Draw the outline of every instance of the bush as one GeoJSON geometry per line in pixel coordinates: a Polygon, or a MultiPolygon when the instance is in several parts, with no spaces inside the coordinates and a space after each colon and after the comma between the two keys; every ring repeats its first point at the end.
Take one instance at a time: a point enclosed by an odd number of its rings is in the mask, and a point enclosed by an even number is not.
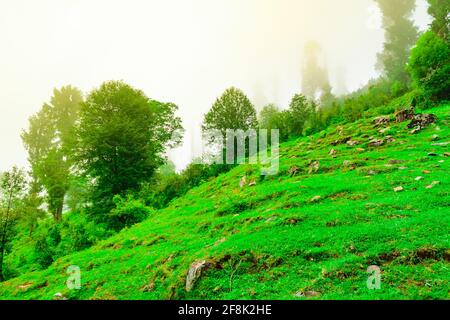
{"type": "Polygon", "coordinates": [[[423,90],[424,97],[436,102],[445,100],[449,100],[450,84],[450,48],[449,43],[444,40],[431,31],[428,31],[420,37],[416,47],[412,50],[408,68],[415,85],[419,88],[423,90]]]}
{"type": "Polygon", "coordinates": [[[146,206],[141,200],[137,200],[130,196],[125,198],[118,195],[116,195],[113,199],[116,207],[108,214],[108,224],[111,229],[118,231],[125,227],[129,227],[146,219],[152,211],[152,209],[146,206]]]}

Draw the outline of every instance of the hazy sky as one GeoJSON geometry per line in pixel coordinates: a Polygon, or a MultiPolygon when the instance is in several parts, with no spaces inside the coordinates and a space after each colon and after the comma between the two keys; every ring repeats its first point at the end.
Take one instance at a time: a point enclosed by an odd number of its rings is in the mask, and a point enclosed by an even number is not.
{"type": "MultiPolygon", "coordinates": [[[[273,102],[283,108],[301,87],[300,71],[303,46],[306,41],[314,40],[320,43],[326,52],[326,58],[335,92],[351,91],[366,83],[369,79],[377,76],[374,66],[384,38],[379,11],[372,0],[116,0],[16,0],[12,1],[0,0],[0,172],[14,165],[27,166],[26,153],[20,138],[21,129],[26,128],[28,117],[39,110],[44,102],[49,100],[53,89],[69,84],[75,85],[86,93],[106,80],[122,80],[142,90],[153,99],[177,103],[185,128],[190,132],[201,123],[202,117],[216,99],[227,87],[235,86],[244,90],[259,109],[266,103],[273,102]]],[[[189,142],[192,138],[187,138],[187,144],[171,153],[172,159],[180,169],[191,160],[189,142]]],[[[423,30],[429,22],[425,0],[419,0],[415,18],[417,25],[423,30]]]]}

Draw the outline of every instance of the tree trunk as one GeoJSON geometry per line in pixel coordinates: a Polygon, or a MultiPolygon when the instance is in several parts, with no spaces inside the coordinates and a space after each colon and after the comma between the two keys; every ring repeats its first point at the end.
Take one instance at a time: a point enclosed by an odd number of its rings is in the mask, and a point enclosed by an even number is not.
{"type": "Polygon", "coordinates": [[[0,252],[0,282],[2,282],[6,279],[4,279],[3,271],[3,267],[4,251],[4,244],[0,244],[1,245],[0,252]]]}

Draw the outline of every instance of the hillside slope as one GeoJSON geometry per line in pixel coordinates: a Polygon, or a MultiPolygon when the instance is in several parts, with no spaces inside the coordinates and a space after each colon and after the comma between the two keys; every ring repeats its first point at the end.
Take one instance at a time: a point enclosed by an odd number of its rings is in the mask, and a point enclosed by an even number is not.
{"type": "Polygon", "coordinates": [[[87,250],[59,259],[45,271],[29,273],[0,285],[0,299],[52,299],[57,292],[70,299],[355,299],[449,299],[450,244],[449,175],[450,105],[426,111],[438,115],[438,122],[414,135],[406,128],[407,122],[386,124],[376,128],[371,118],[340,127],[332,127],[314,136],[291,141],[281,146],[280,174],[260,180],[259,169],[245,164],[194,189],[145,221],[87,250]],[[208,267],[190,292],[185,291],[186,277],[192,262],[207,260],[208,267]],[[66,270],[71,264],[81,267],[82,290],[68,290],[66,270]],[[366,283],[368,276],[366,270],[371,264],[381,267],[381,290],[368,290],[366,283]],[[369,146],[369,140],[382,139],[382,146],[369,146]],[[247,186],[240,188],[240,179],[246,175],[247,186]],[[253,186],[247,185],[252,179],[257,183],[253,186]]]}

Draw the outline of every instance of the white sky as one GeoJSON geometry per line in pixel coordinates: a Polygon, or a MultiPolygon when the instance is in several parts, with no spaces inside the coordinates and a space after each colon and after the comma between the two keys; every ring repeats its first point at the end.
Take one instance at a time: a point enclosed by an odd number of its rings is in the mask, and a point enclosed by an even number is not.
{"type": "MultiPolygon", "coordinates": [[[[54,87],[72,84],[87,92],[107,80],[122,80],[142,90],[153,99],[177,103],[185,128],[190,132],[201,123],[203,115],[222,92],[232,85],[243,89],[259,109],[271,101],[284,108],[294,93],[301,89],[300,69],[303,46],[306,41],[315,40],[320,43],[326,52],[330,76],[335,91],[354,90],[376,76],[375,65],[376,55],[381,49],[384,38],[378,9],[372,0],[49,0],[0,0],[0,172],[14,165],[27,166],[26,153],[20,138],[21,129],[26,128],[28,117],[39,110],[44,102],[49,100],[54,87]]],[[[171,157],[180,169],[191,160],[190,147],[187,142],[183,147],[171,152],[171,157]]],[[[418,8],[415,17],[417,25],[423,30],[429,22],[425,0],[417,0],[418,8]]]]}

